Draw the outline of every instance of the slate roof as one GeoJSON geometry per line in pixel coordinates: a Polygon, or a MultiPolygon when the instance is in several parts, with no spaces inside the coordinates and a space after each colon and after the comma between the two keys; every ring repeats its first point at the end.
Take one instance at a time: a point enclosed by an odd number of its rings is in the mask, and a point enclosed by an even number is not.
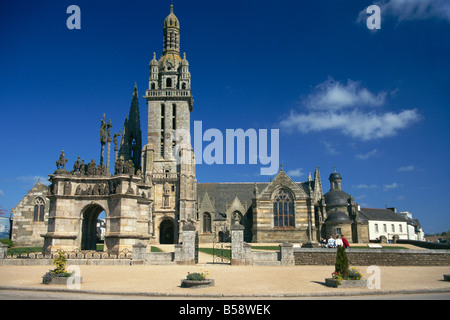
{"type": "Polygon", "coordinates": [[[405,218],[389,209],[384,209],[364,208],[360,208],[360,212],[362,217],[368,220],[394,221],[402,222],[406,222],[409,221],[405,218]]]}
{"type": "MultiPolygon", "coordinates": [[[[236,195],[243,206],[247,205],[249,207],[252,203],[252,199],[254,196],[253,192],[255,183],[197,183],[197,189],[198,201],[200,206],[206,192],[215,208],[216,212],[225,213],[227,209],[233,202],[236,197],[236,195]]],[[[263,190],[267,185],[269,183],[256,183],[259,191],[263,190]]]]}
{"type": "MultiPolygon", "coordinates": [[[[254,190],[255,182],[243,182],[241,183],[197,183],[197,191],[198,205],[201,206],[206,191],[217,213],[225,213],[235,199],[237,197],[241,203],[246,209],[250,207],[252,203],[252,199],[254,198],[254,190]]],[[[256,183],[259,192],[262,192],[269,184],[269,182],[265,183],[256,183]]],[[[308,182],[298,182],[299,187],[304,189],[307,194],[308,182]]],[[[314,183],[312,180],[311,184],[314,188],[314,183]]]]}

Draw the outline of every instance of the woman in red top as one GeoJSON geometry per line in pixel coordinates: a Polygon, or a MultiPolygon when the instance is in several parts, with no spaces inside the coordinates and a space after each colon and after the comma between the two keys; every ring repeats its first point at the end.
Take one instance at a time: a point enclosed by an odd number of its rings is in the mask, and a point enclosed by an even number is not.
{"type": "Polygon", "coordinates": [[[346,248],[350,246],[348,241],[347,240],[344,236],[345,235],[341,235],[341,237],[343,244],[344,248],[346,248]]]}

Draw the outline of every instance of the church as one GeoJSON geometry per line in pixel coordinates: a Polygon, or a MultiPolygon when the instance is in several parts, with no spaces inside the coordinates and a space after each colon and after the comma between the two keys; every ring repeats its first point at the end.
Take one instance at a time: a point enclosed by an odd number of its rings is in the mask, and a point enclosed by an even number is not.
{"type": "Polygon", "coordinates": [[[191,88],[191,76],[185,52],[181,55],[180,41],[181,25],[170,6],[170,14],[164,19],[162,56],[158,59],[155,52],[149,64],[149,83],[144,95],[148,109],[148,131],[147,144],[143,145],[140,123],[140,108],[136,83],[132,94],[130,110],[121,132],[111,135],[111,120],[107,124],[104,115],[100,127],[101,157],[98,163],[93,159],[86,163],[84,159],[73,159],[73,168],[69,165],[63,150],[56,164],[57,168],[49,177],[50,186],[46,186],[39,181],[13,210],[14,218],[12,241],[24,246],[43,246],[45,253],[59,250],[95,250],[97,239],[96,231],[99,214],[104,212],[106,218],[105,249],[111,252],[119,252],[138,243],[148,245],[181,243],[181,229],[187,224],[195,225],[199,242],[229,241],[231,224],[240,223],[244,228],[244,240],[248,242],[280,243],[285,242],[300,243],[304,246],[316,246],[322,238],[344,234],[350,242],[369,242],[368,219],[363,215],[351,196],[341,189],[342,177],[338,172],[332,172],[329,177],[330,190],[324,194],[319,167],[304,182],[294,182],[281,166],[276,176],[268,183],[202,183],[197,181],[194,152],[189,139],[178,143],[174,137],[174,131],[190,132],[190,117],[195,108],[191,88]],[[114,143],[113,158],[114,168],[109,168],[111,153],[111,142],[114,143]]]}

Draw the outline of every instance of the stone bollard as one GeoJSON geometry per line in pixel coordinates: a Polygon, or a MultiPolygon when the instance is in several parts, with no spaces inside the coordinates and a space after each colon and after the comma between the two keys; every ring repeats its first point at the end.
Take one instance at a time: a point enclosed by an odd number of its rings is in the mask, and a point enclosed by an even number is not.
{"type": "Polygon", "coordinates": [[[231,228],[231,265],[252,265],[251,254],[251,246],[244,242],[244,227],[236,221],[236,222],[231,228]]]}
{"type": "Polygon", "coordinates": [[[0,259],[6,259],[7,253],[8,245],[1,243],[0,244],[0,259]]]}
{"type": "Polygon", "coordinates": [[[295,265],[293,249],[293,244],[289,243],[282,243],[280,245],[281,265],[284,266],[293,266],[295,265]]]}
{"type": "Polygon", "coordinates": [[[133,249],[132,264],[134,265],[145,264],[146,256],[146,251],[147,245],[140,243],[136,243],[138,244],[133,245],[133,249]]]}
{"type": "Polygon", "coordinates": [[[175,256],[174,260],[175,264],[188,265],[195,265],[195,239],[196,229],[194,225],[189,223],[183,227],[182,231],[182,235],[183,243],[180,245],[175,245],[175,256]]]}

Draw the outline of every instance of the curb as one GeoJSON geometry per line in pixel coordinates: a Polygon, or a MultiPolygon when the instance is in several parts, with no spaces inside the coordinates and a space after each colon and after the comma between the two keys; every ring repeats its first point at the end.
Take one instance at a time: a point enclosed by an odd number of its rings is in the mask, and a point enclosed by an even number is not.
{"type": "Polygon", "coordinates": [[[175,293],[151,292],[123,292],[88,290],[80,290],[56,288],[39,288],[4,286],[0,286],[0,290],[34,291],[39,292],[56,292],[80,294],[89,294],[110,296],[108,295],[127,296],[154,297],[193,298],[262,298],[296,298],[317,297],[358,296],[386,295],[399,294],[413,294],[450,293],[450,288],[419,289],[413,290],[389,290],[365,291],[339,292],[305,293],[255,294],[215,294],[175,293]]]}

